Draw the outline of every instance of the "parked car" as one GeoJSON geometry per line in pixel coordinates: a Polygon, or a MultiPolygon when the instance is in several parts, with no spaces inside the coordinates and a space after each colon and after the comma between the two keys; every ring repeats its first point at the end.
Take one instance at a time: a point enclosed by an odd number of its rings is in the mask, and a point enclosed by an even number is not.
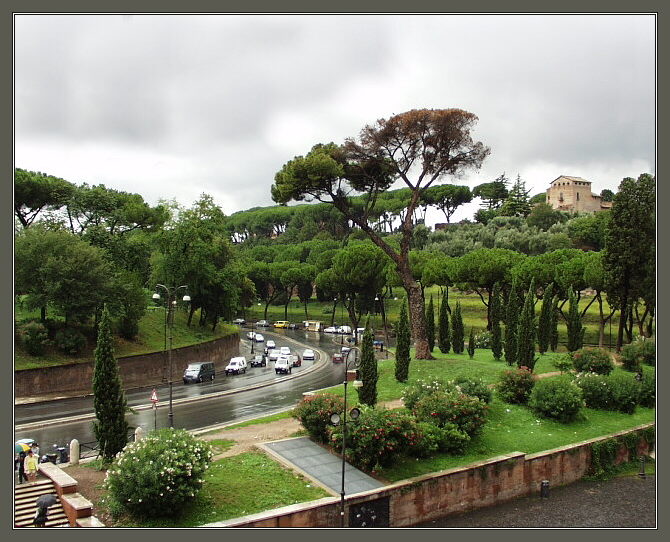
{"type": "Polygon", "coordinates": [[[225,368],[225,372],[227,376],[230,374],[235,374],[246,373],[247,363],[245,358],[240,356],[241,357],[233,357],[225,368]]]}
{"type": "Polygon", "coordinates": [[[237,318],[233,320],[233,324],[242,325],[246,324],[246,320],[242,318],[237,318]]]}
{"type": "Polygon", "coordinates": [[[292,364],[288,356],[282,356],[279,356],[275,363],[275,370],[276,374],[290,374],[292,369],[292,364]]]}
{"type": "Polygon", "coordinates": [[[264,342],[264,340],[265,340],[263,335],[259,333],[256,333],[254,338],[255,342],[264,342]]]}
{"type": "Polygon", "coordinates": [[[262,354],[256,354],[249,364],[252,367],[265,367],[267,363],[266,356],[262,354]]]}
{"type": "Polygon", "coordinates": [[[281,348],[280,346],[280,354],[283,355],[289,355],[291,354],[291,350],[290,347],[286,346],[282,346],[281,348]]]}
{"type": "Polygon", "coordinates": [[[325,334],[326,333],[335,333],[337,332],[337,328],[332,326],[328,326],[330,327],[327,327],[323,330],[325,334]]]}
{"type": "Polygon", "coordinates": [[[268,360],[271,361],[276,361],[278,358],[280,354],[280,351],[277,349],[273,349],[272,351],[271,349],[268,355],[268,360]]]}
{"type": "Polygon", "coordinates": [[[295,354],[288,355],[293,367],[300,367],[301,365],[301,361],[302,361],[299,355],[295,354]]]}
{"type": "Polygon", "coordinates": [[[308,360],[314,360],[315,358],[315,354],[313,350],[311,349],[305,349],[303,353],[303,359],[308,360]]]}
{"type": "Polygon", "coordinates": [[[343,363],[344,361],[344,357],[342,353],[334,353],[332,356],[332,362],[335,363],[343,363]]]}
{"type": "Polygon", "coordinates": [[[273,325],[274,325],[275,328],[288,328],[288,327],[290,323],[287,321],[275,321],[273,325]]]}
{"type": "Polygon", "coordinates": [[[269,339],[269,340],[266,341],[266,346],[268,349],[272,349],[276,348],[276,344],[274,340],[269,339]]]}
{"type": "Polygon", "coordinates": [[[259,320],[256,324],[257,327],[269,327],[270,323],[266,320],[259,320]]]}
{"type": "Polygon", "coordinates": [[[342,325],[344,326],[340,326],[337,330],[337,333],[344,334],[351,334],[352,330],[350,326],[342,325]]]}
{"type": "Polygon", "coordinates": [[[213,362],[200,362],[189,364],[185,370],[183,376],[183,381],[185,385],[191,382],[197,382],[199,383],[208,380],[210,381],[215,379],[215,367],[213,362]]]}

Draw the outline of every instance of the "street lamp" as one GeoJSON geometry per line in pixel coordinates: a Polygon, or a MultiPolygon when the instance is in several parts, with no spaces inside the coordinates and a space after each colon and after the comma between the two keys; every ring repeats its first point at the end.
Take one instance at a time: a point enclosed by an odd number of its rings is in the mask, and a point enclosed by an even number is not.
{"type": "Polygon", "coordinates": [[[254,352],[255,334],[255,322],[252,322],[250,340],[251,338],[251,353],[253,356],[254,352]]]}
{"type": "MultiPolygon", "coordinates": [[[[182,289],[187,290],[188,286],[184,285],[177,287],[169,287],[161,284],[157,284],[156,289],[162,289],[165,293],[165,304],[166,308],[165,321],[165,331],[167,337],[166,341],[167,345],[168,365],[169,401],[169,408],[168,415],[169,427],[174,427],[173,412],[173,393],[172,370],[172,346],[174,318],[174,310],[177,304],[177,292],[182,289]],[[168,328],[169,330],[169,336],[167,336],[168,328]]],[[[151,297],[156,301],[161,300],[161,295],[156,291],[151,297]]],[[[191,297],[187,294],[182,297],[183,302],[191,302],[191,297]]]]}
{"type": "MultiPolygon", "coordinates": [[[[341,492],[340,511],[341,527],[345,527],[344,512],[345,486],[345,468],[346,462],[345,458],[346,448],[347,407],[347,384],[349,379],[353,376],[353,385],[358,388],[362,386],[363,382],[359,380],[355,380],[356,375],[356,371],[351,371],[352,375],[349,374],[348,365],[348,352],[345,359],[344,396],[343,414],[335,413],[331,414],[330,419],[331,424],[335,426],[342,424],[342,447],[341,492]]],[[[357,408],[352,408],[350,412],[350,417],[354,422],[360,415],[360,410],[357,408]]]]}

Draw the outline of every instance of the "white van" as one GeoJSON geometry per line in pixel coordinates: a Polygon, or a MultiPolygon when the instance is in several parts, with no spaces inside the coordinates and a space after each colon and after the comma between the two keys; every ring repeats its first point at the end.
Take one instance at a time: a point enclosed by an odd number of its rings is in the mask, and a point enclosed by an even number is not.
{"type": "Polygon", "coordinates": [[[225,375],[234,374],[246,373],[247,362],[245,357],[233,357],[228,364],[225,369],[225,375]]]}

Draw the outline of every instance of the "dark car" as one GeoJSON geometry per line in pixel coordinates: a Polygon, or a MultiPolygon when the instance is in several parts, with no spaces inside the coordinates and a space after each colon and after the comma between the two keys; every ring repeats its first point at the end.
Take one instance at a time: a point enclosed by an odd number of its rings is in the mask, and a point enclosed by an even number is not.
{"type": "Polygon", "coordinates": [[[291,354],[293,355],[288,356],[292,363],[292,367],[300,367],[301,365],[301,360],[300,356],[296,354],[291,354]]]}
{"type": "Polygon", "coordinates": [[[332,356],[332,362],[335,363],[342,363],[344,362],[344,358],[343,354],[339,353],[334,353],[332,356]]]}
{"type": "Polygon", "coordinates": [[[184,385],[192,382],[201,382],[215,379],[215,368],[213,362],[201,362],[189,364],[184,373],[183,378],[184,385]]]}
{"type": "Polygon", "coordinates": [[[251,367],[265,367],[267,363],[266,358],[266,356],[261,354],[257,354],[259,355],[255,355],[253,359],[251,359],[250,363],[249,363],[251,367]]]}

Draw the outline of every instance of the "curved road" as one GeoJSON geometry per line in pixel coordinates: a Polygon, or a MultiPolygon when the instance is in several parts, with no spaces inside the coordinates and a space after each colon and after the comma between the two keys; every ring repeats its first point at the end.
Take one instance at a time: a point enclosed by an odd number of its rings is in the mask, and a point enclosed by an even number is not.
{"type": "MultiPolygon", "coordinates": [[[[340,337],[299,330],[258,330],[267,339],[274,339],[278,346],[289,346],[301,354],[304,348],[314,348],[318,360],[302,362],[302,367],[293,369],[292,375],[276,375],[272,363],[267,367],[248,368],[246,374],[225,377],[224,362],[217,362],[217,377],[213,382],[185,385],[181,383],[181,375],[174,375],[173,394],[174,427],[192,430],[269,414],[289,409],[300,400],[304,392],[334,385],[343,381],[344,365],[330,363],[330,355],[340,349],[340,337]],[[249,387],[253,389],[231,393],[231,390],[249,387]],[[258,388],[261,384],[272,384],[258,388]]],[[[66,444],[75,438],[84,445],[94,441],[92,429],[92,396],[20,405],[15,406],[15,439],[31,437],[39,441],[45,452],[51,443],[66,444]]],[[[159,403],[155,413],[150,404],[150,388],[126,392],[127,403],[137,412],[127,418],[132,427],[140,426],[147,430],[168,425],[168,386],[157,387],[159,403]]],[[[246,330],[242,330],[239,355],[250,356],[250,342],[246,337],[246,330]]],[[[263,348],[264,343],[255,343],[255,352],[263,348]]]]}

